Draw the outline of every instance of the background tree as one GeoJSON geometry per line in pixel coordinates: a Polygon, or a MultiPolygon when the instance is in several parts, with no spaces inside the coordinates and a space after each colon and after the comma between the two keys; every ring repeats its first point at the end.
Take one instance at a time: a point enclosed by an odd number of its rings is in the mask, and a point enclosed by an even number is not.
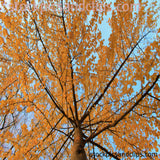
{"type": "Polygon", "coordinates": [[[159,134],[160,118],[159,108],[160,104],[159,93],[160,89],[159,82],[160,65],[159,61],[160,57],[159,38],[160,29],[158,30],[157,22],[158,18],[158,1],[150,2],[141,0],[137,3],[133,0],[118,0],[114,2],[115,10],[104,1],[85,0],[73,1],[51,1],[11,0],[9,7],[1,0],[2,9],[0,13],[1,20],[0,55],[0,142],[0,157],[3,159],[31,159],[35,160],[40,159],[70,159],[74,160],[99,159],[104,159],[104,157],[89,156],[89,153],[103,152],[115,159],[121,159],[114,152],[122,151],[126,153],[129,152],[137,152],[143,154],[153,151],[158,152],[158,148],[157,139],[159,134]],[[140,10],[135,9],[134,3],[139,4],[140,10]],[[98,6],[106,4],[103,6],[98,11],[98,6]],[[108,33],[109,38],[102,35],[108,33]],[[93,4],[96,4],[93,12],[93,4]],[[103,34],[100,27],[103,26],[103,34]],[[40,7],[35,7],[37,3],[40,7]],[[81,8],[76,9],[76,5],[81,8]]]}

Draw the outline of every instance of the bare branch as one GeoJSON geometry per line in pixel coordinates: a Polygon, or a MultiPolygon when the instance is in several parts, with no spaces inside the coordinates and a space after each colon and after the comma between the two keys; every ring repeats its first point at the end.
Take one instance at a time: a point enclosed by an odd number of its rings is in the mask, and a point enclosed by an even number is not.
{"type": "MultiPolygon", "coordinates": [[[[62,149],[70,137],[71,136],[67,137],[67,138],[62,145],[59,150],[56,154],[52,159],[53,160],[55,159],[62,149]]],[[[70,132],[70,136],[72,133],[73,132],[70,132]]]]}
{"type": "Polygon", "coordinates": [[[160,101],[160,99],[159,99],[156,97],[148,93],[149,96],[157,100],[158,101],[160,101]]]}
{"type": "Polygon", "coordinates": [[[92,141],[89,142],[91,143],[99,148],[109,155],[111,157],[112,157],[117,160],[121,160],[119,158],[110,152],[108,150],[97,143],[92,141]]]}
{"type": "Polygon", "coordinates": [[[62,10],[62,17],[61,15],[63,23],[63,24],[65,35],[67,35],[66,27],[64,17],[64,11],[63,0],[61,0],[62,10]]]}

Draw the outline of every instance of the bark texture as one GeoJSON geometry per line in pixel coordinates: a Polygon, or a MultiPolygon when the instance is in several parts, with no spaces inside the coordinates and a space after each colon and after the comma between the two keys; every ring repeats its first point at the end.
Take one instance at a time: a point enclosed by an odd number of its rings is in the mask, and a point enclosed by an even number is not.
{"type": "Polygon", "coordinates": [[[71,156],[71,160],[87,160],[87,158],[84,148],[85,144],[82,136],[82,132],[80,128],[76,128],[75,130],[74,141],[72,148],[71,156]]]}

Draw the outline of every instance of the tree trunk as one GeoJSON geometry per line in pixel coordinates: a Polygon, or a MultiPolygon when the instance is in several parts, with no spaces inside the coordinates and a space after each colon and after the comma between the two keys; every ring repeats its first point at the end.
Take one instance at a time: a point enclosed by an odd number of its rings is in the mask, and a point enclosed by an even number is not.
{"type": "Polygon", "coordinates": [[[84,148],[85,144],[82,136],[82,132],[80,128],[75,128],[74,141],[72,148],[71,155],[71,160],[87,160],[87,158],[84,148]]]}

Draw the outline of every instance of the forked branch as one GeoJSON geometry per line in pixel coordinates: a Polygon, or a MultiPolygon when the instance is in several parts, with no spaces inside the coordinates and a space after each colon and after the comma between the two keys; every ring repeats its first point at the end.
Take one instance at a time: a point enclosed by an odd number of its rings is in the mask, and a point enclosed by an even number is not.
{"type": "Polygon", "coordinates": [[[100,134],[104,131],[110,128],[114,127],[121,121],[132,111],[133,111],[133,110],[145,97],[153,87],[154,87],[160,76],[160,75],[157,75],[156,79],[155,80],[151,86],[147,89],[145,93],[143,93],[139,99],[133,104],[135,105],[133,105],[125,112],[116,120],[115,119],[114,123],[108,125],[95,133],[94,133],[87,139],[86,140],[87,142],[94,138],[100,134]]]}
{"type": "Polygon", "coordinates": [[[85,120],[94,107],[99,103],[104,96],[108,89],[111,85],[114,80],[122,68],[129,58],[133,52],[134,50],[138,45],[151,31],[148,32],[140,38],[131,50],[130,52],[123,62],[118,69],[109,82],[106,86],[103,91],[97,99],[89,108],[87,106],[88,110],[88,112],[86,109],[86,111],[82,117],[81,119],[81,123],[85,120]]]}

